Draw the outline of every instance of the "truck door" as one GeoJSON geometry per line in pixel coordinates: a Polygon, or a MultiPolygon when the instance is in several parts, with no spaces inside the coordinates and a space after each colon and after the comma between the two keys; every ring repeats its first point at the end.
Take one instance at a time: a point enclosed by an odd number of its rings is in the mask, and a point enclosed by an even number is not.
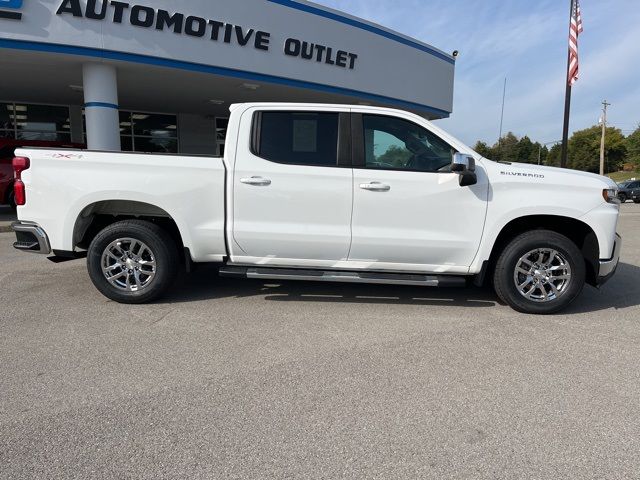
{"type": "Polygon", "coordinates": [[[488,190],[487,177],[478,165],[478,184],[470,187],[460,187],[458,175],[450,172],[453,149],[446,141],[424,127],[410,120],[384,115],[353,113],[354,169],[354,206],[352,226],[352,244],[349,261],[363,262],[371,268],[459,273],[467,271],[479,247],[486,215],[488,190]]]}
{"type": "Polygon", "coordinates": [[[349,132],[350,123],[348,109],[326,109],[321,112],[295,109],[285,111],[266,108],[247,111],[242,117],[240,137],[252,140],[238,142],[233,178],[232,262],[253,264],[300,266],[332,266],[335,262],[347,260],[351,239],[351,220],[353,173],[350,163],[349,132]]]}

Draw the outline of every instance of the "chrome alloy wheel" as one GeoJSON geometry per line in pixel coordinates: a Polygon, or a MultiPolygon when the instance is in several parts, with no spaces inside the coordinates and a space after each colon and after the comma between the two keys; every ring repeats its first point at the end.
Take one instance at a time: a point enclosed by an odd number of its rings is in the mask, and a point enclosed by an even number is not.
{"type": "Polygon", "coordinates": [[[555,249],[543,248],[530,251],[521,257],[516,263],[514,274],[514,282],[519,293],[527,299],[536,302],[547,302],[555,300],[564,294],[568,289],[571,279],[571,267],[566,257],[555,249]]]}
{"type": "Polygon", "coordinates": [[[154,254],[148,246],[141,241],[131,238],[121,238],[113,241],[104,249],[101,259],[101,266],[103,274],[109,283],[118,289],[130,292],[139,292],[150,285],[156,274],[156,263],[154,254]]]}

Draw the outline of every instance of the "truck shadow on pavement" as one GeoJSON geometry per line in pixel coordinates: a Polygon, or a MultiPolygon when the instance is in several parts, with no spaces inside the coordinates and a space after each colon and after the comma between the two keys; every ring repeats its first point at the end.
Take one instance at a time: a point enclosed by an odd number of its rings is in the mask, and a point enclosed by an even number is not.
{"type": "Polygon", "coordinates": [[[174,303],[211,300],[225,298],[263,297],[266,301],[297,302],[324,302],[374,304],[466,306],[470,307],[493,307],[498,301],[490,288],[438,288],[371,284],[353,284],[343,283],[241,279],[219,278],[215,268],[201,267],[178,283],[173,293],[166,297],[161,303],[174,303]]]}
{"type": "MultiPolygon", "coordinates": [[[[483,307],[494,307],[502,303],[490,287],[448,288],[438,288],[388,285],[279,281],[238,280],[218,277],[216,269],[211,267],[200,267],[197,271],[178,282],[173,292],[162,303],[174,303],[211,300],[226,298],[262,297],[268,301],[293,302],[324,302],[370,304],[483,307]]],[[[631,264],[621,263],[615,276],[599,290],[587,285],[581,295],[563,314],[578,314],[609,309],[619,309],[640,305],[640,267],[631,264]]]]}

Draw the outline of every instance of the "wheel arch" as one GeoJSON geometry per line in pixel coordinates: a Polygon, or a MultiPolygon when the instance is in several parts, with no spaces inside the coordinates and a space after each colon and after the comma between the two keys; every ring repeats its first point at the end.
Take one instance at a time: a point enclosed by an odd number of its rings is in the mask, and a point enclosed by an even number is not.
{"type": "Polygon", "coordinates": [[[181,252],[185,246],[183,237],[177,224],[170,214],[160,207],[145,202],[126,200],[101,200],[87,205],[76,218],[73,230],[73,248],[87,249],[94,237],[103,229],[109,225],[127,219],[134,219],[147,220],[160,226],[170,234],[181,252]]]}
{"type": "Polygon", "coordinates": [[[513,219],[503,226],[494,243],[489,257],[486,271],[491,272],[493,271],[499,255],[505,247],[512,239],[525,232],[535,230],[550,230],[563,235],[570,239],[581,251],[585,261],[587,275],[585,280],[591,285],[596,285],[599,262],[599,244],[597,236],[593,229],[586,223],[575,218],[556,215],[527,215],[513,219]]]}

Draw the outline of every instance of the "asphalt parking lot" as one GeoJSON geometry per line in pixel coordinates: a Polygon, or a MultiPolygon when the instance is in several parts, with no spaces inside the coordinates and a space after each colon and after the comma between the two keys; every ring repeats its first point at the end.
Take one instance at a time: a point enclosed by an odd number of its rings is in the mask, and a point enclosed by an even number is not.
{"type": "Polygon", "coordinates": [[[640,478],[640,205],[625,204],[619,230],[625,242],[618,274],[600,292],[588,286],[570,310],[553,317],[525,316],[499,304],[489,289],[460,290],[330,284],[272,283],[219,279],[207,268],[181,282],[167,301],[148,306],[124,306],[106,300],[91,286],[83,260],[55,265],[42,258],[12,251],[13,234],[0,233],[0,478],[385,478],[484,478],[489,479],[640,478]]]}

